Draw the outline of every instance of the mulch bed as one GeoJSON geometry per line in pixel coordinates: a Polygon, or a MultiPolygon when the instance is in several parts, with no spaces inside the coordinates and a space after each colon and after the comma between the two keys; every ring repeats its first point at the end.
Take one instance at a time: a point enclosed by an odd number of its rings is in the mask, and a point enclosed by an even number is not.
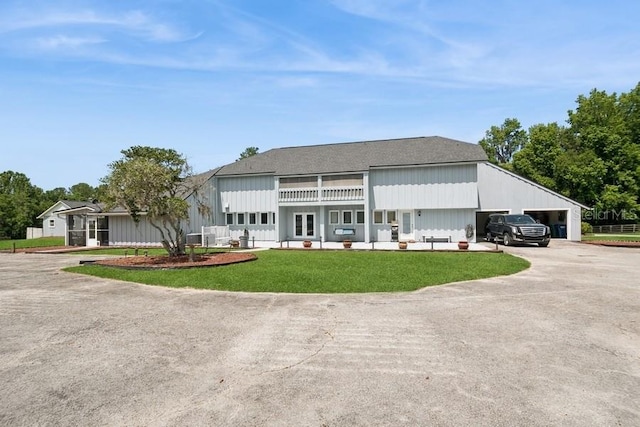
{"type": "Polygon", "coordinates": [[[108,259],[96,261],[93,264],[129,269],[167,269],[186,268],[209,267],[220,266],[250,261],[257,259],[256,255],[252,253],[243,253],[226,252],[206,255],[195,255],[193,262],[189,261],[189,255],[175,257],[161,256],[136,256],[108,259]]]}

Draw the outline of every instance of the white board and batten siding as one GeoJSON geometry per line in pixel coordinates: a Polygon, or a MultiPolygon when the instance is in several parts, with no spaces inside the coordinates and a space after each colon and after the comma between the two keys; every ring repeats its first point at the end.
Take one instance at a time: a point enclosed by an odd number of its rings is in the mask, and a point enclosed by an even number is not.
{"type": "Polygon", "coordinates": [[[215,187],[210,180],[199,190],[198,194],[189,196],[186,200],[189,204],[189,221],[186,225],[185,230],[186,233],[196,233],[201,232],[202,227],[212,225],[216,218],[216,196],[215,187]],[[210,208],[210,212],[200,213],[196,199],[197,196],[200,202],[210,208]]]}
{"type": "MultiPolygon", "coordinates": [[[[414,240],[421,241],[423,236],[450,237],[454,242],[465,239],[464,231],[467,224],[475,224],[475,211],[478,206],[477,170],[475,164],[458,164],[421,167],[395,168],[372,170],[369,176],[371,189],[370,194],[370,210],[411,210],[413,215],[414,240]]],[[[390,240],[391,236],[389,226],[385,224],[371,226],[372,237],[376,240],[390,240]]]]}
{"type": "Polygon", "coordinates": [[[149,222],[144,216],[140,220],[136,225],[129,215],[122,215],[120,216],[109,216],[109,245],[114,246],[161,246],[161,235],[149,222]]]}
{"type": "Polygon", "coordinates": [[[229,213],[244,213],[248,215],[254,213],[259,216],[256,224],[249,224],[247,215],[244,225],[230,225],[230,233],[232,238],[237,239],[246,228],[249,233],[249,238],[261,241],[273,241],[277,240],[276,226],[273,222],[273,216],[278,210],[278,200],[276,186],[274,177],[269,175],[260,176],[218,177],[217,184],[219,192],[219,201],[220,205],[217,210],[216,217],[220,216],[220,221],[216,220],[220,225],[224,224],[224,214],[229,213]],[[260,213],[268,213],[268,224],[261,224],[260,213]]]}
{"type": "Polygon", "coordinates": [[[231,213],[258,212],[275,212],[277,209],[277,195],[274,177],[266,175],[252,177],[250,176],[218,178],[218,186],[222,211],[231,213]]]}
{"type": "Polygon", "coordinates": [[[475,164],[464,165],[451,165],[424,167],[380,169],[371,171],[369,178],[371,187],[370,198],[370,209],[464,209],[477,208],[478,202],[477,174],[475,164]]]}
{"type": "Polygon", "coordinates": [[[585,207],[567,198],[517,175],[489,163],[481,163],[477,164],[478,174],[479,210],[486,211],[509,209],[511,214],[523,213],[527,211],[566,211],[567,235],[568,240],[580,240],[582,211],[585,207]]]}

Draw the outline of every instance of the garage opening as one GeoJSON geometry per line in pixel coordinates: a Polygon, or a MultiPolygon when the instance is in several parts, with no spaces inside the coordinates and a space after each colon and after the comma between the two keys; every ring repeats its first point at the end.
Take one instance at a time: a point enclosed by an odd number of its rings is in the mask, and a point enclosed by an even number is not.
{"type": "Polygon", "coordinates": [[[505,210],[498,210],[496,211],[476,211],[476,242],[482,240],[486,240],[486,226],[488,223],[490,214],[505,213],[510,213],[505,210]]]}
{"type": "Polygon", "coordinates": [[[567,239],[568,217],[568,210],[525,210],[524,213],[528,214],[541,223],[547,225],[551,228],[551,238],[567,239]]]}

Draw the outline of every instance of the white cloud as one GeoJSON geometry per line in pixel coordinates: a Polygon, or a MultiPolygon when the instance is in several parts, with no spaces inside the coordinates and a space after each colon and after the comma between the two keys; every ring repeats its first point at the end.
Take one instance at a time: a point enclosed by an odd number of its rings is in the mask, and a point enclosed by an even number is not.
{"type": "Polygon", "coordinates": [[[165,42],[178,42],[198,36],[184,31],[172,24],[156,20],[150,15],[141,11],[134,10],[115,14],[100,13],[92,10],[69,12],[45,12],[36,16],[14,16],[9,19],[0,20],[0,33],[5,33],[30,30],[45,31],[49,29],[57,29],[82,28],[88,31],[98,31],[119,30],[150,41],[165,42]]]}
{"type": "Polygon", "coordinates": [[[104,43],[107,40],[96,37],[71,37],[63,35],[58,35],[50,37],[45,37],[36,39],[37,46],[45,50],[53,50],[69,48],[76,49],[84,46],[104,43]]]}

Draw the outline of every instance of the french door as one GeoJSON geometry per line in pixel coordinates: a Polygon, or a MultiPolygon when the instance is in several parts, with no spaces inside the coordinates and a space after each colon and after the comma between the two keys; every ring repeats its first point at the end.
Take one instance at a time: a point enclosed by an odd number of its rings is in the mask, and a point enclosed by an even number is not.
{"type": "Polygon", "coordinates": [[[297,238],[315,238],[315,213],[294,213],[294,236],[297,238]]]}

